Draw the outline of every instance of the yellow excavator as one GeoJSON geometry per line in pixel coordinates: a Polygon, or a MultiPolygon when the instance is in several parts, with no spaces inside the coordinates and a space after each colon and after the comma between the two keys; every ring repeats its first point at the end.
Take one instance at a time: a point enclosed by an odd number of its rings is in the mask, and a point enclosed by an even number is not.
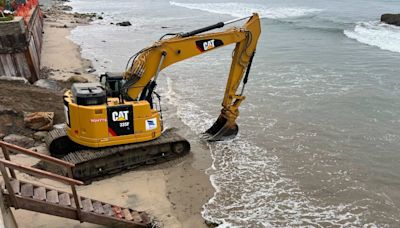
{"type": "Polygon", "coordinates": [[[74,173],[75,178],[86,181],[99,177],[146,164],[169,160],[176,157],[182,156],[190,151],[190,144],[173,130],[169,129],[164,131],[160,106],[154,99],[161,97],[155,92],[157,79],[161,70],[177,62],[232,44],[236,44],[234,51],[229,75],[223,100],[221,113],[217,120],[204,134],[204,139],[212,141],[235,137],[239,129],[236,123],[239,112],[239,105],[245,98],[243,94],[248,78],[257,43],[261,32],[259,15],[253,14],[252,16],[219,23],[189,32],[183,33],[167,33],[151,46],[143,49],[134,55],[128,60],[127,69],[123,74],[107,73],[100,76],[100,83],[76,83],[63,95],[66,124],[66,128],[52,130],[46,140],[51,154],[75,164],[74,173]],[[242,20],[247,20],[243,27],[233,27],[226,30],[212,33],[206,32],[242,20]],[[242,88],[238,94],[238,88],[242,82],[242,88]]]}

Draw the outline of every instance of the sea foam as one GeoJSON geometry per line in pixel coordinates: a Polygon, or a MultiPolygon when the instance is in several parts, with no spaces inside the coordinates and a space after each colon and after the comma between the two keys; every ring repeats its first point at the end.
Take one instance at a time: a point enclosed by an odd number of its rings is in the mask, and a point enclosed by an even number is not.
{"type": "Polygon", "coordinates": [[[264,18],[276,19],[280,19],[294,17],[300,17],[305,16],[316,13],[322,11],[321,9],[307,8],[298,7],[300,8],[285,7],[279,7],[271,8],[264,5],[257,4],[243,3],[186,3],[182,3],[171,1],[170,0],[170,4],[176,6],[205,11],[212,13],[221,14],[225,14],[230,15],[236,17],[244,17],[250,15],[254,12],[258,13],[264,18]]]}
{"type": "MultiPolygon", "coordinates": [[[[228,141],[208,143],[213,161],[211,167],[206,171],[215,190],[214,196],[203,206],[202,216],[207,220],[219,224],[219,227],[279,227],[286,227],[307,225],[320,226],[326,225],[350,227],[362,224],[362,218],[369,207],[348,204],[317,206],[305,195],[294,180],[287,178],[281,168],[279,158],[273,155],[267,150],[256,145],[249,139],[239,134],[235,139],[228,141]]],[[[177,116],[198,135],[205,131],[212,124],[215,119],[195,104],[182,97],[177,93],[174,81],[168,77],[167,81],[168,89],[165,94],[169,103],[177,107],[177,116]]]]}
{"type": "Polygon", "coordinates": [[[378,22],[358,22],[353,30],[344,30],[344,34],[348,37],[356,40],[360,42],[368,45],[375,46],[381,49],[390,51],[395,52],[400,52],[400,28],[382,23],[378,22]]]}

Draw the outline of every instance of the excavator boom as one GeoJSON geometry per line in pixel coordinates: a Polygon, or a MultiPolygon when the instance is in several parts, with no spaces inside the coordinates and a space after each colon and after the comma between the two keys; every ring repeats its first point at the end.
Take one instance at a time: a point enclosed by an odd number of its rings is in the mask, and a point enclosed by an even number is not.
{"type": "Polygon", "coordinates": [[[223,100],[221,113],[214,125],[204,133],[207,140],[220,140],[227,138],[234,137],[238,131],[236,120],[239,114],[239,109],[240,104],[245,98],[243,91],[250,70],[252,59],[254,55],[259,36],[261,32],[260,21],[258,14],[253,14],[252,16],[234,20],[227,22],[220,22],[210,26],[185,33],[177,34],[173,37],[168,39],[161,39],[151,46],[142,50],[135,56],[131,66],[125,73],[126,82],[122,90],[124,97],[129,100],[137,100],[150,99],[152,93],[154,89],[159,72],[163,69],[177,62],[232,44],[236,44],[223,100]],[[210,30],[222,27],[227,24],[241,20],[249,18],[247,22],[241,27],[234,27],[222,32],[208,33],[202,33],[210,30]],[[237,92],[239,86],[245,74],[247,69],[246,77],[243,81],[243,87],[239,95],[237,92]]]}

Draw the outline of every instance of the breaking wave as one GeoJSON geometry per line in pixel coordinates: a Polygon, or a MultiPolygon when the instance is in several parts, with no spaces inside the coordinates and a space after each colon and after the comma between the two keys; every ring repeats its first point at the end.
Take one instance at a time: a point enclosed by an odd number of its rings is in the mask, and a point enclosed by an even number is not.
{"type": "Polygon", "coordinates": [[[360,42],[368,45],[375,46],[381,49],[390,51],[395,52],[400,52],[400,28],[382,23],[378,22],[358,22],[353,30],[344,30],[344,34],[348,37],[356,40],[360,42]]]}
{"type": "Polygon", "coordinates": [[[209,12],[219,14],[227,14],[236,17],[244,17],[250,15],[254,12],[259,13],[261,17],[266,18],[276,19],[280,19],[294,17],[301,17],[316,13],[322,11],[321,9],[305,8],[278,7],[272,8],[268,7],[264,5],[255,4],[239,3],[182,3],[171,1],[170,0],[170,4],[175,6],[184,7],[190,9],[195,9],[209,12]]]}

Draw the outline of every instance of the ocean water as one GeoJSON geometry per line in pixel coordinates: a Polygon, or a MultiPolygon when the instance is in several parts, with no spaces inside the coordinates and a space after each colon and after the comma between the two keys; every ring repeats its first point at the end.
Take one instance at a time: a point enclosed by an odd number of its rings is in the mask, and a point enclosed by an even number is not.
{"type": "MultiPolygon", "coordinates": [[[[104,20],[95,21],[91,25],[79,27],[73,30],[70,38],[81,46],[84,57],[91,59],[99,72],[110,71],[123,71],[129,57],[137,51],[151,44],[165,33],[190,31],[201,27],[258,12],[262,18],[262,31],[248,84],[245,91],[247,98],[240,107],[241,114],[238,120],[240,133],[235,139],[227,142],[203,143],[209,147],[213,162],[207,172],[216,191],[213,197],[203,206],[202,215],[205,219],[218,223],[222,227],[400,227],[400,28],[379,23],[380,14],[399,11],[400,2],[392,0],[315,1],[271,0],[230,1],[226,0],[206,1],[177,0],[173,1],[156,0],[150,1],[126,0],[116,1],[94,0],[71,0],[70,4],[75,11],[103,13],[104,20]],[[131,21],[132,27],[120,27],[110,24],[125,20],[131,21]]],[[[229,46],[174,65],[162,72],[158,89],[165,99],[163,106],[172,105],[176,107],[178,117],[198,136],[211,125],[219,113],[233,48],[229,46]]]]}

